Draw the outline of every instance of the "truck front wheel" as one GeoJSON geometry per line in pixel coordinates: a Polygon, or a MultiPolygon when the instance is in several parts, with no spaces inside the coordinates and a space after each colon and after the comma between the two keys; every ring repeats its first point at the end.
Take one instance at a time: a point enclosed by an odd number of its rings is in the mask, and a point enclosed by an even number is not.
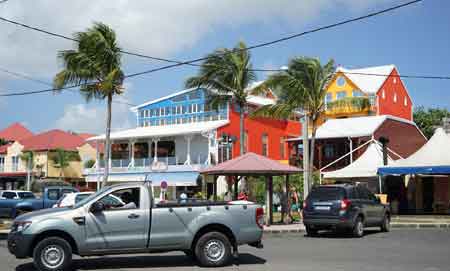
{"type": "Polygon", "coordinates": [[[40,241],[34,249],[33,254],[34,264],[37,269],[41,271],[52,271],[69,270],[70,266],[72,262],[72,249],[69,243],[64,239],[57,237],[49,237],[40,241]]]}
{"type": "Polygon", "coordinates": [[[209,267],[216,267],[228,265],[231,260],[232,256],[232,247],[230,242],[228,238],[223,234],[219,232],[208,232],[201,236],[198,240],[195,247],[195,254],[199,262],[202,266],[209,267]]]}

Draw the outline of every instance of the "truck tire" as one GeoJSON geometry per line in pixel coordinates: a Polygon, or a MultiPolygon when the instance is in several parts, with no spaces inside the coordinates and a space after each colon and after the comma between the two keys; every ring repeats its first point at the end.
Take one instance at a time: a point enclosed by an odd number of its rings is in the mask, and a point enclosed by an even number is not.
{"type": "Polygon", "coordinates": [[[198,240],[195,246],[195,254],[198,261],[201,266],[210,267],[218,267],[227,265],[231,261],[232,255],[232,246],[228,238],[223,234],[219,232],[209,232],[202,235],[198,240]]]}
{"type": "Polygon", "coordinates": [[[354,226],[353,224],[352,235],[355,237],[359,238],[363,237],[364,233],[364,225],[363,218],[360,216],[358,216],[355,221],[354,226]]]}
{"type": "Polygon", "coordinates": [[[382,223],[380,227],[382,232],[389,232],[390,230],[390,216],[387,214],[386,213],[383,219],[382,223]]]}
{"type": "Polygon", "coordinates": [[[69,270],[72,262],[72,250],[71,246],[65,239],[57,237],[49,237],[40,241],[34,249],[33,254],[34,265],[38,270],[43,271],[60,271],[69,270]]]}

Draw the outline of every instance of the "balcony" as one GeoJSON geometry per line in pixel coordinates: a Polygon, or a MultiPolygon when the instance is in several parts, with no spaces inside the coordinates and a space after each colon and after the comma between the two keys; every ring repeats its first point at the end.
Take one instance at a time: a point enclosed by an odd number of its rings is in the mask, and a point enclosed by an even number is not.
{"type": "Polygon", "coordinates": [[[336,117],[352,115],[370,115],[371,112],[376,112],[377,108],[376,107],[376,96],[370,96],[368,97],[352,97],[344,98],[329,102],[325,104],[326,112],[326,116],[334,116],[336,117]]]}

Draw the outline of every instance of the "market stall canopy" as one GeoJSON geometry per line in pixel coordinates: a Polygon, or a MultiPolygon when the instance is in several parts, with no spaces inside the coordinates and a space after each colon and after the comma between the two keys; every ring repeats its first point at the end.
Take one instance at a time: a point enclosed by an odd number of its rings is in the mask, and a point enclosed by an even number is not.
{"type": "Polygon", "coordinates": [[[391,165],[384,167],[380,167],[378,170],[378,174],[383,175],[395,175],[418,174],[427,174],[431,175],[450,174],[450,137],[442,128],[438,128],[435,133],[425,145],[416,152],[407,158],[399,161],[396,161],[391,165]]]}
{"type": "Polygon", "coordinates": [[[285,164],[279,162],[257,154],[249,152],[243,155],[203,170],[199,173],[209,175],[237,175],[241,176],[258,175],[270,175],[274,176],[281,175],[293,174],[302,172],[303,171],[299,168],[285,164]]]}
{"type": "MultiPolygon", "coordinates": [[[[377,171],[380,166],[383,166],[383,154],[382,147],[376,142],[372,142],[367,148],[365,152],[357,159],[354,162],[343,168],[335,171],[325,172],[323,173],[323,177],[327,179],[352,178],[366,178],[377,177],[377,171]]],[[[392,158],[388,156],[388,164],[395,162],[392,158]]]]}

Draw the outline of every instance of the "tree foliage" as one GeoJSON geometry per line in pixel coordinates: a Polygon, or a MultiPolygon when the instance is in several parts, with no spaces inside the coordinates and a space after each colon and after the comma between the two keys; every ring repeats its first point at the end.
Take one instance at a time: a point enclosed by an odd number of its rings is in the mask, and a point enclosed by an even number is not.
{"type": "Polygon", "coordinates": [[[58,148],[51,152],[50,157],[54,164],[52,165],[56,168],[60,169],[60,178],[64,177],[64,171],[69,165],[70,167],[70,162],[75,161],[81,161],[80,157],[78,153],[74,151],[67,151],[63,149],[58,148]]]}
{"type": "Polygon", "coordinates": [[[244,43],[240,41],[235,48],[231,49],[224,48],[218,49],[207,56],[208,58],[203,62],[197,75],[192,77],[188,78],[185,84],[187,88],[204,88],[208,90],[208,102],[213,108],[217,109],[222,104],[229,102],[237,106],[240,112],[240,151],[242,156],[244,149],[244,117],[248,94],[248,90],[251,85],[256,79],[256,73],[252,71],[251,56],[244,43]]]}
{"type": "Polygon", "coordinates": [[[435,108],[426,108],[422,106],[418,106],[420,107],[415,108],[413,115],[414,120],[417,125],[427,138],[430,138],[434,133],[435,127],[442,125],[442,119],[446,117],[450,117],[450,113],[447,109],[435,108]]]}
{"type": "MultiPolygon", "coordinates": [[[[85,31],[75,33],[74,38],[78,41],[76,49],[63,50],[58,53],[58,58],[63,62],[64,68],[54,77],[54,88],[59,90],[66,86],[79,85],[81,93],[88,101],[95,99],[107,99],[107,113],[105,138],[105,166],[111,156],[110,139],[111,122],[112,100],[113,96],[123,94],[123,88],[124,74],[121,68],[121,55],[120,48],[117,43],[115,32],[105,24],[101,23],[94,23],[93,27],[89,28],[85,31]]],[[[103,185],[106,185],[109,173],[109,168],[105,167],[103,185]]]]}

